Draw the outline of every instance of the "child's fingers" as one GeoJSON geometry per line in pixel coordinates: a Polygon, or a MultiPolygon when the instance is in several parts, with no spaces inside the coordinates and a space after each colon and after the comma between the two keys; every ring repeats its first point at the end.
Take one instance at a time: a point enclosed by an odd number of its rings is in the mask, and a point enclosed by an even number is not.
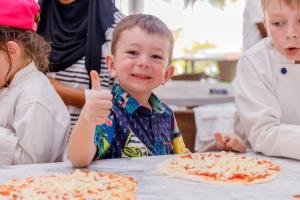
{"type": "Polygon", "coordinates": [[[229,148],[234,148],[237,144],[236,139],[232,138],[231,139],[230,138],[226,144],[226,147],[229,148]]]}
{"type": "Polygon", "coordinates": [[[108,109],[100,109],[102,110],[98,110],[98,111],[95,118],[105,118],[110,114],[110,110],[108,109]]]}
{"type": "Polygon", "coordinates": [[[229,138],[229,140],[227,144],[231,146],[232,147],[236,147],[240,144],[240,140],[236,137],[233,137],[229,138]]]}
{"type": "Polygon", "coordinates": [[[229,136],[225,134],[225,135],[222,136],[224,146],[226,144],[230,141],[230,137],[229,136]]]}
{"type": "MultiPolygon", "coordinates": [[[[86,113],[85,117],[88,121],[98,124],[96,125],[101,125],[105,120],[110,113],[111,113],[111,109],[103,108],[97,108],[99,109],[95,109],[91,110],[90,108],[89,112],[86,113]]],[[[104,107],[111,107],[108,105],[104,105],[104,107]]]]}
{"type": "Polygon", "coordinates": [[[99,117],[97,118],[96,119],[96,125],[101,125],[105,123],[106,119],[105,117],[99,117]]]}
{"type": "Polygon", "coordinates": [[[214,136],[215,138],[216,147],[218,150],[222,150],[223,148],[223,144],[222,137],[221,133],[217,132],[216,132],[214,136]]]}
{"type": "Polygon", "coordinates": [[[238,152],[244,152],[246,148],[242,141],[241,141],[237,138],[231,138],[227,144],[226,145],[227,148],[238,152]]]}
{"type": "Polygon", "coordinates": [[[241,152],[245,152],[246,151],[246,147],[244,143],[242,142],[238,142],[238,144],[236,144],[235,149],[235,151],[241,152]]]}
{"type": "Polygon", "coordinates": [[[98,75],[97,71],[93,70],[90,72],[91,82],[92,90],[98,90],[98,92],[101,88],[100,81],[99,73],[98,75]]]}
{"type": "Polygon", "coordinates": [[[101,101],[104,100],[109,100],[111,101],[113,97],[111,93],[112,92],[110,92],[106,90],[100,90],[102,91],[94,92],[93,96],[94,94],[94,99],[97,100],[101,101]]]}
{"type": "Polygon", "coordinates": [[[96,110],[100,111],[104,109],[109,110],[112,108],[112,101],[108,100],[99,100],[95,102],[96,106],[95,104],[95,110],[96,110]]]}
{"type": "Polygon", "coordinates": [[[105,118],[110,114],[112,107],[112,96],[110,92],[106,91],[95,91],[94,89],[92,96],[89,101],[87,101],[84,107],[85,113],[85,118],[92,122],[97,122],[95,123],[99,124],[101,120],[102,122],[101,118],[105,118]]]}

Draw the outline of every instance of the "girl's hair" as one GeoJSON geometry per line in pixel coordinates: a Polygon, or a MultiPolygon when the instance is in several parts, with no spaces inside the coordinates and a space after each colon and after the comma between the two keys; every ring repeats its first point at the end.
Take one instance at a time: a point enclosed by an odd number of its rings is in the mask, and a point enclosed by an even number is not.
{"type": "Polygon", "coordinates": [[[168,28],[164,22],[163,22],[158,18],[152,15],[138,14],[133,14],[135,15],[130,15],[126,17],[120,22],[117,25],[113,33],[112,46],[111,50],[114,55],[116,51],[116,45],[122,32],[125,30],[135,27],[138,27],[150,34],[158,34],[165,38],[169,40],[169,62],[171,62],[172,58],[173,51],[174,41],[172,33],[168,28]]]}
{"type": "Polygon", "coordinates": [[[22,29],[3,26],[0,26],[0,50],[4,51],[8,56],[8,61],[11,68],[11,61],[8,50],[6,44],[9,41],[13,41],[19,44],[24,53],[24,55],[22,56],[28,57],[32,60],[33,60],[39,70],[45,73],[46,72],[48,71],[48,62],[49,64],[48,58],[50,51],[50,46],[43,38],[33,31],[32,30],[28,30],[22,29]]]}
{"type": "MultiPolygon", "coordinates": [[[[299,9],[300,7],[300,1],[298,0],[278,0],[281,2],[279,3],[284,3],[290,7],[292,8],[296,8],[299,9]]],[[[265,9],[266,11],[268,7],[268,4],[273,2],[275,0],[261,0],[263,10],[265,13],[265,9]]]]}

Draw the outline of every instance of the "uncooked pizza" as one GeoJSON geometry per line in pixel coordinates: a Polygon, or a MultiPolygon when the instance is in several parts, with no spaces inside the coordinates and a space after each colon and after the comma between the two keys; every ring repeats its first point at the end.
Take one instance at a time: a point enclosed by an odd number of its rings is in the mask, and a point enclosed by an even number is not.
{"type": "Polygon", "coordinates": [[[49,200],[47,199],[56,200],[58,199],[63,200],[101,200],[135,200],[135,191],[137,183],[133,178],[110,173],[98,172],[82,172],[78,170],[73,173],[63,174],[65,173],[57,173],[55,174],[28,178],[12,180],[4,184],[0,185],[0,199],[27,200],[49,200]]]}
{"type": "Polygon", "coordinates": [[[223,152],[212,152],[188,154],[173,157],[161,163],[158,169],[159,172],[173,177],[177,177],[192,180],[213,183],[223,183],[246,184],[252,184],[266,182],[270,181],[277,177],[280,171],[280,167],[269,160],[267,160],[256,157],[245,156],[231,152],[223,152]]]}

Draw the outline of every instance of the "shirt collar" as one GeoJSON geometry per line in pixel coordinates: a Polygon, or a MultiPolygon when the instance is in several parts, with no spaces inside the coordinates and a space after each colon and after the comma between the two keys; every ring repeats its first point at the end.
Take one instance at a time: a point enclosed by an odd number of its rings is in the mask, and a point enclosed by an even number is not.
{"type": "MultiPolygon", "coordinates": [[[[119,105],[130,115],[131,115],[140,107],[142,107],[142,105],[138,103],[138,101],[134,98],[130,96],[127,92],[116,83],[113,88],[112,91],[113,98],[113,102],[118,104],[119,105]]],[[[157,97],[157,96],[152,93],[149,99],[150,105],[152,106],[152,110],[157,113],[161,114],[165,112],[166,108],[165,107],[162,103],[157,97]]]]}
{"type": "Polygon", "coordinates": [[[17,84],[22,81],[21,80],[29,74],[34,71],[37,71],[36,64],[35,66],[34,62],[31,62],[30,64],[25,67],[21,69],[15,74],[13,79],[10,84],[9,87],[13,87],[17,85],[17,84]]]}

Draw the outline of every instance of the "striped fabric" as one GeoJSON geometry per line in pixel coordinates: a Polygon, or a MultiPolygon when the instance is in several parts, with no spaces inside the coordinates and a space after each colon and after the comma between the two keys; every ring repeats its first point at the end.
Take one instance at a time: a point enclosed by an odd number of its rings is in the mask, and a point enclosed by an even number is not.
{"type": "MultiPolygon", "coordinates": [[[[47,75],[56,79],[60,81],[65,85],[75,88],[88,89],[89,87],[89,76],[85,67],[85,56],[69,67],[64,70],[57,72],[51,72],[47,74],[47,75]]],[[[106,31],[105,36],[106,34],[106,42],[102,46],[102,50],[103,54],[101,58],[101,73],[99,74],[100,78],[100,82],[102,87],[111,89],[115,80],[110,76],[105,60],[106,55],[110,54],[112,36],[113,30],[118,22],[125,16],[118,11],[114,13],[115,23],[110,27],[106,31]]],[[[81,109],[73,106],[68,105],[67,107],[69,111],[71,118],[71,127],[73,128],[77,120],[78,120],[81,109]]]]}

